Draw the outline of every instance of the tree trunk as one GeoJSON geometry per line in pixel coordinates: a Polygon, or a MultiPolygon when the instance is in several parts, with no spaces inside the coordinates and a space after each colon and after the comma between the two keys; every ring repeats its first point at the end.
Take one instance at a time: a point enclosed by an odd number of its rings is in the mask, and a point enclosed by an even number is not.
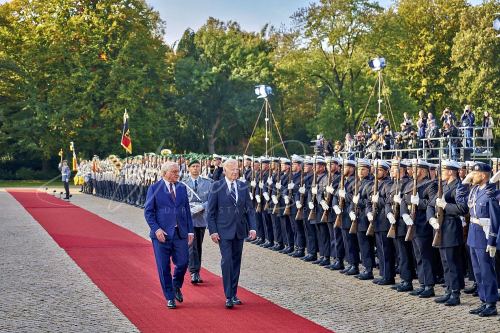
{"type": "Polygon", "coordinates": [[[215,143],[217,139],[217,131],[221,122],[221,116],[220,112],[218,112],[215,121],[211,128],[208,139],[208,148],[209,154],[214,154],[215,152],[215,143]]]}

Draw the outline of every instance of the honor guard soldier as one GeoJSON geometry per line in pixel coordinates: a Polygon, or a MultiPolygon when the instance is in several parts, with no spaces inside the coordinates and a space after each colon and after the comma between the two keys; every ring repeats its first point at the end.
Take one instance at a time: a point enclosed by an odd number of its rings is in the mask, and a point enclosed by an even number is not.
{"type": "Polygon", "coordinates": [[[261,165],[261,177],[258,184],[259,188],[259,196],[261,203],[261,211],[262,219],[265,231],[266,238],[266,242],[260,245],[264,248],[269,248],[275,246],[274,242],[275,240],[272,222],[268,209],[265,208],[270,199],[270,195],[269,193],[270,187],[269,182],[272,186],[272,176],[270,168],[270,159],[267,157],[260,157],[261,165]]]}
{"type": "Polygon", "coordinates": [[[285,205],[289,205],[289,216],[290,222],[294,227],[294,237],[295,251],[289,254],[291,257],[301,258],[305,256],[306,239],[304,225],[302,219],[297,219],[297,213],[298,211],[295,198],[297,197],[299,188],[304,176],[302,167],[303,159],[297,155],[292,155],[291,159],[292,177],[284,193],[284,197],[285,205]]]}
{"type": "MultiPolygon", "coordinates": [[[[275,189],[273,192],[273,200],[275,204],[274,210],[279,218],[283,241],[286,247],[278,251],[281,253],[288,254],[294,252],[295,244],[294,227],[290,219],[289,211],[286,211],[287,204],[285,201],[285,196],[289,181],[291,182],[291,161],[286,158],[280,158],[281,170],[281,176],[275,185],[275,189]]],[[[288,205],[290,202],[288,199],[288,205]]]]}
{"type": "Polygon", "coordinates": [[[318,247],[316,229],[313,224],[310,223],[309,219],[310,211],[308,199],[309,193],[312,186],[314,176],[315,172],[314,161],[311,157],[306,157],[304,171],[306,175],[304,178],[304,184],[299,189],[299,193],[303,198],[302,202],[303,208],[303,220],[305,228],[306,233],[307,255],[301,259],[307,262],[313,262],[317,260],[318,247]]]}

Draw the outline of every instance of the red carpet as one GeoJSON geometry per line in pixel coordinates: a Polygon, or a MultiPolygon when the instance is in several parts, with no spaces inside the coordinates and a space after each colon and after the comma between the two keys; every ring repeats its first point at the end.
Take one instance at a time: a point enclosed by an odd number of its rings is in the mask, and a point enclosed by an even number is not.
{"type": "MultiPolygon", "coordinates": [[[[205,283],[198,286],[192,286],[187,275],[183,290],[185,301],[174,310],[168,310],[160,286],[151,243],[139,236],[96,215],[76,206],[40,192],[11,190],[9,192],[40,224],[133,324],[142,332],[254,332],[327,332],[328,330],[310,321],[272,303],[240,287],[238,295],[245,303],[230,310],[224,308],[224,298],[221,278],[205,270],[201,273],[205,283]]],[[[136,223],[147,223],[143,220],[136,223]]]]}

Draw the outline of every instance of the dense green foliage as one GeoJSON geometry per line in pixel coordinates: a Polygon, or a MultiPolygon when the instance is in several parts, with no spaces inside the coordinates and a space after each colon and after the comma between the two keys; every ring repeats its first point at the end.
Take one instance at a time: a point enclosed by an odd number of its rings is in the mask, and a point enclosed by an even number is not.
{"type": "MultiPolygon", "coordinates": [[[[57,152],[62,147],[67,151],[69,141],[74,141],[80,157],[87,158],[94,154],[125,154],[119,144],[123,111],[128,109],[134,154],[168,148],[178,151],[243,152],[263,103],[253,95],[253,85],[263,83],[271,85],[276,93],[272,100],[273,111],[285,140],[308,142],[313,135],[320,132],[333,139],[341,139],[346,131],[355,131],[364,118],[373,119],[376,108],[376,98],[366,105],[378,76],[367,67],[367,60],[379,55],[385,56],[389,65],[383,73],[396,124],[405,110],[413,114],[421,108],[438,114],[447,106],[459,114],[465,104],[471,104],[478,119],[482,118],[481,112],[487,110],[496,116],[500,107],[500,41],[492,27],[494,13],[500,12],[500,1],[489,0],[478,6],[469,6],[465,0],[400,0],[386,10],[371,0],[319,0],[293,14],[293,25],[286,30],[265,26],[258,32],[244,32],[237,22],[222,22],[212,17],[197,31],[188,29],[174,49],[164,43],[165,22],[142,0],[13,0],[0,6],[0,168],[17,160],[30,160],[47,170],[49,160],[57,160],[57,152]]],[[[259,127],[251,141],[251,153],[263,153],[263,130],[259,127]]],[[[273,143],[279,140],[274,132],[273,143]]]]}

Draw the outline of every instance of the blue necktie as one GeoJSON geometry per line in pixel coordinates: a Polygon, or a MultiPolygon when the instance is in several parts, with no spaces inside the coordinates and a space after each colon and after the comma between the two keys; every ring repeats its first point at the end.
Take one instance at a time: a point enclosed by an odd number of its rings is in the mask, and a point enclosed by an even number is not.
{"type": "Polygon", "coordinates": [[[236,192],[234,184],[234,182],[231,182],[231,192],[230,194],[234,205],[235,203],[235,206],[237,201],[236,198],[236,192]]]}
{"type": "Polygon", "coordinates": [[[197,192],[198,190],[198,184],[197,180],[194,180],[194,191],[197,192]]]}

